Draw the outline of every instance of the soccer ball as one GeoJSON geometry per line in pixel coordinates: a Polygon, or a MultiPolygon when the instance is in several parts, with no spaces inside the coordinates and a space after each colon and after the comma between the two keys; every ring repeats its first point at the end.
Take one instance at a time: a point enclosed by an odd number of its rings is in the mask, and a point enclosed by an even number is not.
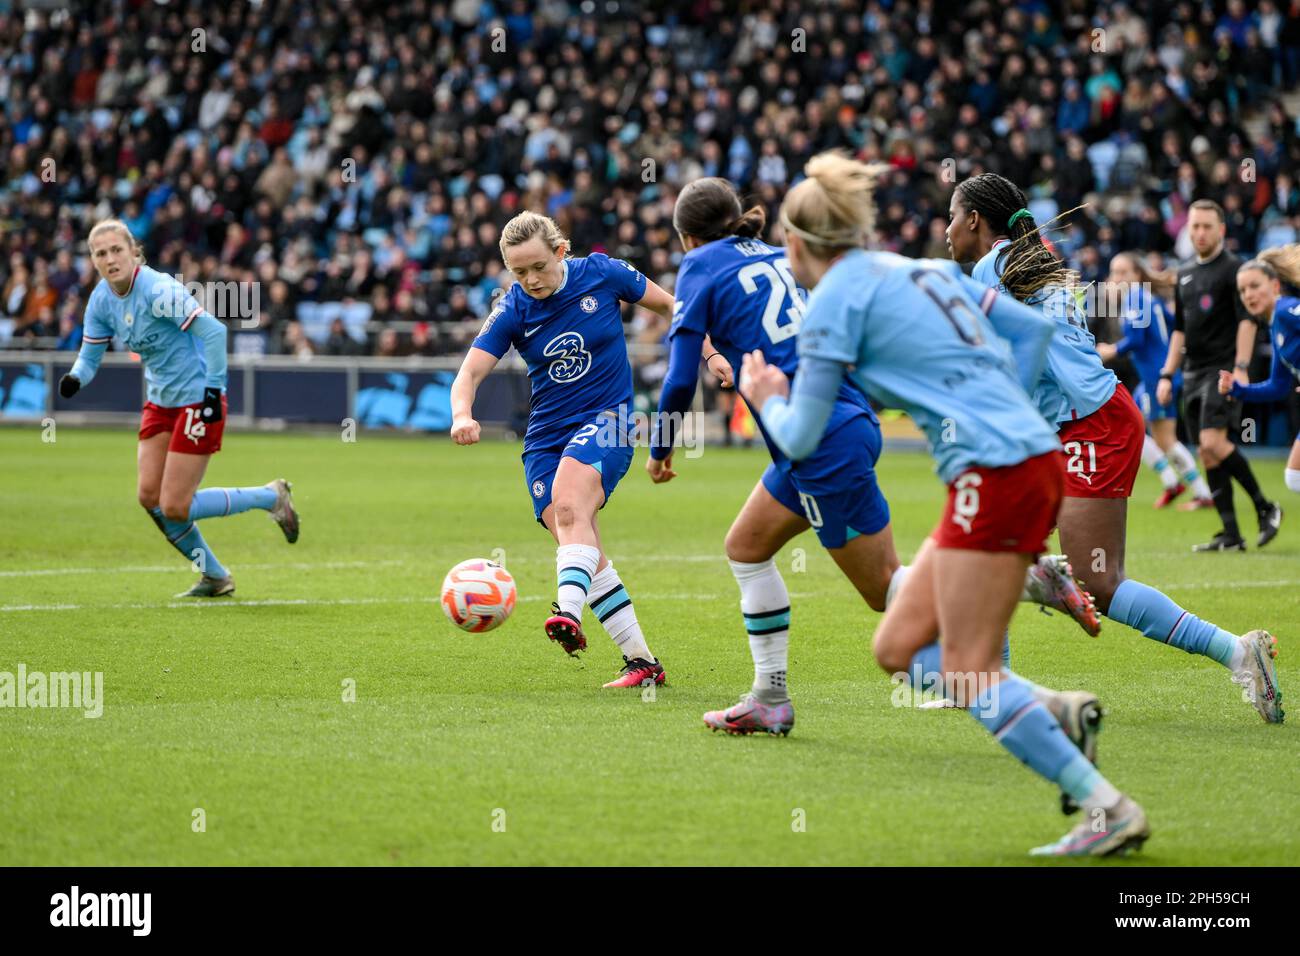
{"type": "Polygon", "coordinates": [[[514,608],[517,597],[516,585],[512,577],[501,565],[485,559],[471,559],[456,565],[447,575],[442,585],[441,602],[445,614],[452,623],[463,630],[476,633],[492,630],[508,619],[514,608]]]}

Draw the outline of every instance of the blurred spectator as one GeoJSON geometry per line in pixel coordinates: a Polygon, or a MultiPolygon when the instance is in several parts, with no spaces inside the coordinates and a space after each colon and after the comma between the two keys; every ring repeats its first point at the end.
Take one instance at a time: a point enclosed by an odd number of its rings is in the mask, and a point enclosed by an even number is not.
{"type": "MultiPolygon", "coordinates": [[[[1045,0],[1020,5],[973,0],[959,7],[927,0],[859,4],[771,0],[738,17],[717,1],[672,5],[671,16],[643,0],[621,2],[616,14],[576,0],[416,0],[394,5],[135,3],[102,5],[81,1],[64,11],[0,12],[0,306],[17,329],[14,347],[69,341],[65,307],[94,288],[84,237],[97,218],[120,215],[143,243],[151,266],[198,282],[260,283],[261,316],[230,337],[235,351],[316,354],[297,321],[298,305],[352,302],[372,309],[366,336],[375,352],[429,355],[462,350],[511,276],[501,269],[496,239],[504,222],[523,207],[551,213],[571,238],[573,255],[607,251],[670,285],[681,258],[670,215],[681,184],[701,175],[724,175],[769,212],[769,239],[780,242],[775,209],[811,154],[832,147],[893,165],[881,191],[880,244],[910,254],[947,255],[941,240],[950,190],[960,178],[991,169],[1017,180],[1044,217],[1069,264],[1091,275],[1105,265],[1108,249],[1132,246],[1186,255],[1186,206],[1197,197],[1216,198],[1229,210],[1229,245],[1241,254],[1300,231],[1300,135],[1284,98],[1300,82],[1300,0],[1117,3],[1045,0]],[[504,28],[510,56],[493,49],[497,28],[504,28]],[[197,28],[208,38],[201,54],[190,47],[197,28]]],[[[351,355],[347,332],[322,341],[320,351],[351,355]]],[[[636,317],[628,334],[654,336],[636,317]]]]}

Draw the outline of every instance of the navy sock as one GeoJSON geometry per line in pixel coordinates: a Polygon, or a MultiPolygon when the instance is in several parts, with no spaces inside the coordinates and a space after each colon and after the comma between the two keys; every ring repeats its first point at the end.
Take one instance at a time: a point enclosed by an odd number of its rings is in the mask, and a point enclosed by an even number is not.
{"type": "Polygon", "coordinates": [[[1225,532],[1230,538],[1239,538],[1240,534],[1235,513],[1231,476],[1225,466],[1221,465],[1207,470],[1206,477],[1217,510],[1225,532]]]}

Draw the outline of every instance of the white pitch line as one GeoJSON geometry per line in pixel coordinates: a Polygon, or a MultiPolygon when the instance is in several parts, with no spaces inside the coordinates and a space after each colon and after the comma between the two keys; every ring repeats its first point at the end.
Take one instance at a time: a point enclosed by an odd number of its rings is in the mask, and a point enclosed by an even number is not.
{"type": "MultiPolygon", "coordinates": [[[[437,607],[438,602],[435,598],[396,597],[386,598],[296,599],[269,599],[241,600],[229,599],[193,600],[149,603],[17,605],[0,605],[0,612],[28,612],[179,609],[211,608],[299,606],[308,607],[328,606],[424,604],[437,607]]],[[[646,595],[645,600],[695,601],[714,600],[720,598],[718,594],[675,593],[646,595]]],[[[519,603],[553,601],[553,597],[548,594],[527,596],[518,599],[519,603]]],[[[789,596],[802,599],[819,596],[815,593],[795,593],[789,596]]]]}
{"type": "MultiPolygon", "coordinates": [[[[183,570],[183,565],[170,564],[150,566],[92,567],[34,569],[0,571],[0,578],[97,574],[166,573],[183,570]]],[[[281,570],[358,569],[372,567],[427,567],[427,562],[400,560],[377,560],[372,561],[322,562],[287,562],[239,564],[236,570],[281,570]]],[[[720,553],[707,555],[659,555],[643,557],[628,555],[621,558],[619,563],[638,563],[642,561],[702,562],[725,562],[725,555],[720,553]]],[[[511,563],[522,564],[554,564],[554,557],[549,556],[542,558],[517,558],[511,563]]]]}
{"type": "MultiPolygon", "coordinates": [[[[93,567],[16,570],[12,571],[0,571],[0,578],[92,574],[115,575],[125,573],[161,573],[176,572],[184,569],[184,565],[170,564],[162,566],[93,567]]],[[[387,566],[396,566],[411,563],[397,560],[377,561],[323,562],[318,563],[290,562],[239,564],[239,570],[269,570],[284,569],[293,570],[348,569],[387,566]]]]}

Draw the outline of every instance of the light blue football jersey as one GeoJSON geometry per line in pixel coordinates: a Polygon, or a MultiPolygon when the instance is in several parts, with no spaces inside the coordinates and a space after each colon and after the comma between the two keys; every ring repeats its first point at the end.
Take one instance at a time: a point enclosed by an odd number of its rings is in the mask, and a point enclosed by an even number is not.
{"type": "Polygon", "coordinates": [[[218,381],[210,381],[202,339],[187,330],[204,309],[176,278],[140,264],[135,270],[131,286],[125,295],[118,295],[106,280],[101,279],[90,295],[85,312],[83,345],[99,345],[116,338],[128,349],[139,354],[144,370],[147,400],[162,407],[172,408],[202,402],[206,386],[225,389],[225,375],[222,369],[218,381]]]}
{"type": "MultiPolygon", "coordinates": [[[[1054,334],[1050,343],[1043,375],[1033,393],[1034,401],[1044,418],[1054,426],[1061,422],[1084,418],[1105,405],[1114,394],[1118,384],[1116,375],[1104,366],[1096,352],[1095,339],[1088,329],[1085,316],[1070,291],[1059,287],[1034,296],[1028,304],[1038,309],[1054,323],[1054,334]]],[[[976,263],[971,278],[1006,295],[1007,289],[1002,285],[998,253],[1008,240],[996,241],[991,250],[976,263]]]]}
{"type": "Polygon", "coordinates": [[[621,302],[638,302],[644,295],[648,280],[628,263],[599,253],[564,261],[564,276],[558,288],[547,299],[534,299],[516,282],[489,315],[472,345],[500,358],[513,345],[527,364],[531,387],[531,407],[523,450],[565,446],[574,431],[605,410],[632,409],[633,384],[621,314],[621,302]]]}
{"type": "Polygon", "coordinates": [[[963,275],[957,264],[947,260],[913,260],[892,253],[852,250],[833,264],[810,295],[798,342],[799,354],[844,363],[857,386],[888,406],[905,410],[928,437],[940,479],[949,484],[970,466],[1004,467],[1060,448],[1058,440],[1029,399],[1024,384],[1037,377],[1052,329],[1037,312],[1009,299],[996,323],[984,312],[999,298],[992,290],[963,275]]]}

